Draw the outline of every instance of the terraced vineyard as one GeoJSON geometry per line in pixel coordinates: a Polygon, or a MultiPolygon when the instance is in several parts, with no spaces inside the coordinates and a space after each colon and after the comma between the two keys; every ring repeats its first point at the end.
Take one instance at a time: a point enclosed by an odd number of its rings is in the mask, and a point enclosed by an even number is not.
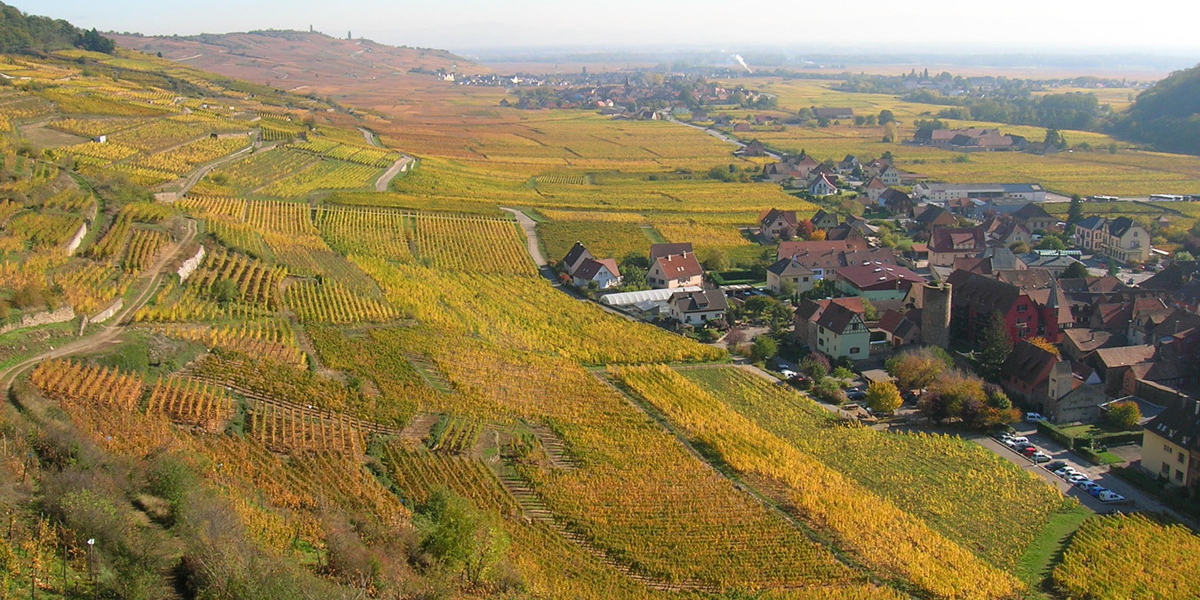
{"type": "Polygon", "coordinates": [[[1200,554],[1200,537],[1182,525],[1164,525],[1137,514],[1093,518],[1085,522],[1071,540],[1060,565],[1055,568],[1052,575],[1053,584],[1065,597],[1104,600],[1112,599],[1189,598],[1200,597],[1200,581],[1190,575],[1195,572],[1200,554]],[[1144,568],[1131,569],[1131,565],[1144,565],[1144,568]]]}
{"type": "Polygon", "coordinates": [[[679,374],[763,429],[921,519],[942,534],[1003,569],[1011,569],[1027,545],[1055,512],[1068,508],[1073,504],[1041,481],[985,449],[954,437],[923,434],[881,434],[867,427],[836,426],[834,418],[806,397],[737,368],[685,369],[679,374]]]}

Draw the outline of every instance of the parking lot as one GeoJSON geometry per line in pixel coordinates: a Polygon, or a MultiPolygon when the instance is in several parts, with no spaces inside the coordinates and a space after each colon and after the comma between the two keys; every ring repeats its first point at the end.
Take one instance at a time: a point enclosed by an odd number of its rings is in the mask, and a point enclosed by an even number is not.
{"type": "Polygon", "coordinates": [[[1097,513],[1105,513],[1114,510],[1129,511],[1165,511],[1174,513],[1150,496],[1109,472],[1109,466],[1096,466],[1080,459],[1053,440],[1038,434],[1034,423],[1021,422],[1013,425],[1017,435],[1028,438],[1030,443],[1052,457],[1050,463],[1061,462],[1090,478],[1094,482],[1124,497],[1126,501],[1122,503],[1103,503],[1085,491],[1074,486],[1007,446],[995,438],[979,436],[974,441],[1047,481],[1066,495],[1077,499],[1085,506],[1097,513]]]}

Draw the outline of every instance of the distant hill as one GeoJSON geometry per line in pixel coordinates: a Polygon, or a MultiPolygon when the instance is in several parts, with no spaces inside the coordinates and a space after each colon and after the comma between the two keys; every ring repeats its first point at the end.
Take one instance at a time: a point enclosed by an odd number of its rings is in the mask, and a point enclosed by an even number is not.
{"type": "Polygon", "coordinates": [[[117,34],[112,36],[120,46],[153,54],[197,68],[298,93],[362,100],[393,96],[398,86],[422,82],[443,84],[436,76],[417,72],[451,72],[486,73],[487,69],[446,51],[380,44],[369,40],[336,38],[318,32],[266,30],[236,33],[159,37],[117,34]]]}
{"type": "Polygon", "coordinates": [[[0,3],[0,53],[45,53],[75,47],[111,54],[114,48],[113,41],[98,34],[94,29],[90,31],[82,30],[63,20],[25,14],[15,7],[0,3]]]}
{"type": "Polygon", "coordinates": [[[1130,110],[1113,124],[1117,132],[1134,140],[1152,144],[1159,150],[1200,155],[1200,64],[1192,68],[1176,72],[1139,95],[1130,110]]]}

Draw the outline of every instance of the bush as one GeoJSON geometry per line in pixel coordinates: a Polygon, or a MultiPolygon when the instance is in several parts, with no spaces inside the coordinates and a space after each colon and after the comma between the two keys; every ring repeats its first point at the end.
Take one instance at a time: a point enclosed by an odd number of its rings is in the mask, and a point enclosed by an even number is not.
{"type": "Polygon", "coordinates": [[[811,392],[818,399],[825,402],[840,405],[846,403],[848,399],[845,393],[836,381],[827,378],[819,382],[814,383],[811,392]]]}
{"type": "Polygon", "coordinates": [[[847,368],[843,366],[839,366],[833,370],[832,375],[835,378],[849,380],[854,378],[855,376],[854,372],[847,368]]]}

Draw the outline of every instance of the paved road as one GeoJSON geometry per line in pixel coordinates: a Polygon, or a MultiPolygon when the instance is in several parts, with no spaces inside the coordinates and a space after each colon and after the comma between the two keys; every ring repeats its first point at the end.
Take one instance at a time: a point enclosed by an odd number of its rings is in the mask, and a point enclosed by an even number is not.
{"type": "Polygon", "coordinates": [[[403,155],[392,164],[392,166],[375,182],[375,190],[378,192],[386,192],[391,181],[402,172],[407,172],[410,167],[414,162],[413,158],[407,155],[403,155]]]}
{"type": "MultiPolygon", "coordinates": [[[[717,130],[712,129],[677,120],[671,117],[667,120],[674,123],[689,127],[702,131],[719,140],[736,145],[740,148],[744,148],[746,144],[735,138],[729,136],[717,130]]],[[[780,155],[767,150],[766,155],[777,160],[781,159],[780,155]]]]}
{"type": "Polygon", "coordinates": [[[179,196],[184,196],[193,187],[199,182],[199,180],[213,169],[221,165],[236,159],[253,150],[255,146],[251,146],[215,161],[198,169],[189,176],[178,193],[179,196]]]}
{"type": "MultiPolygon", "coordinates": [[[[391,181],[402,172],[407,172],[415,161],[414,157],[404,154],[375,182],[375,190],[378,192],[386,192],[391,181]]],[[[358,126],[357,128],[362,134],[365,140],[373,146],[383,148],[383,146],[379,141],[374,132],[364,127],[358,126]]]]}
{"type": "Polygon", "coordinates": [[[126,328],[133,314],[147,302],[158,286],[160,274],[166,265],[177,256],[180,250],[196,237],[197,231],[196,222],[188,218],[186,235],[168,252],[164,252],[160,258],[138,278],[143,287],[109,322],[113,324],[101,328],[97,333],[27,359],[0,371],[0,392],[6,392],[18,376],[27,369],[45,360],[96,350],[113,343],[119,343],[116,339],[126,328]]]}

